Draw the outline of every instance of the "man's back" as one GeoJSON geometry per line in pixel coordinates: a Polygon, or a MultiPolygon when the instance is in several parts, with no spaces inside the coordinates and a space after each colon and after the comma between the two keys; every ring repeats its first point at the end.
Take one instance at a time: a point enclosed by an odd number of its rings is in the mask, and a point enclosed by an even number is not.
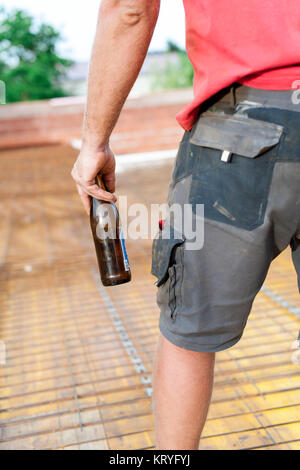
{"type": "Polygon", "coordinates": [[[195,70],[195,100],[177,116],[179,123],[187,130],[191,128],[197,118],[199,105],[214,94],[235,82],[239,82],[252,87],[265,89],[282,90],[291,89],[293,81],[300,78],[300,0],[183,0],[186,13],[187,35],[187,50],[195,70]]]}

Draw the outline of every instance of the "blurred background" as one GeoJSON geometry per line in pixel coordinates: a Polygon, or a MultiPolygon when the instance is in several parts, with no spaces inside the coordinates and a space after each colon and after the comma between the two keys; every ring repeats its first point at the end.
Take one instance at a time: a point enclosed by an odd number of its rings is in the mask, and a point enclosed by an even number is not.
{"type": "MultiPolygon", "coordinates": [[[[4,27],[0,35],[2,80],[11,82],[7,92],[7,102],[41,99],[64,96],[80,96],[85,94],[89,58],[95,32],[99,4],[99,0],[89,0],[89,7],[79,3],[73,5],[71,12],[68,3],[61,5],[58,0],[38,2],[34,0],[15,0],[13,10],[11,0],[2,0],[1,21],[4,27]]],[[[184,51],[185,40],[184,15],[182,1],[165,0],[162,4],[160,17],[144,67],[131,96],[139,96],[154,90],[192,86],[192,68],[184,51]]]]}
{"type": "MultiPolygon", "coordinates": [[[[86,90],[89,57],[95,31],[99,0],[90,0],[86,3],[51,0],[2,0],[0,14],[0,79],[6,87],[6,103],[0,107],[0,346],[5,345],[6,359],[0,362],[0,449],[74,449],[152,449],[154,444],[151,404],[152,385],[151,380],[153,355],[158,332],[154,280],[150,274],[151,240],[126,241],[133,272],[133,283],[105,290],[100,282],[88,220],[82,208],[69,173],[79,151],[86,90]]],[[[300,383],[299,366],[290,348],[298,333],[300,311],[295,273],[291,267],[290,254],[286,252],[277,259],[255,304],[245,337],[236,347],[218,355],[213,402],[200,449],[300,449],[300,383]]],[[[185,51],[185,27],[182,0],[162,0],[160,19],[147,58],[112,136],[112,146],[117,158],[118,195],[127,195],[129,203],[153,204],[165,202],[172,167],[183,132],[175,121],[175,115],[192,97],[193,71],[185,51]]]]}

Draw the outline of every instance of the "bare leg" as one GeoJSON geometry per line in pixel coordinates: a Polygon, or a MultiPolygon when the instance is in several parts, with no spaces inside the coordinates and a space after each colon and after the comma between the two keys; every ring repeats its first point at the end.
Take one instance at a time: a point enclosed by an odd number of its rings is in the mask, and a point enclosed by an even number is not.
{"type": "Polygon", "coordinates": [[[214,369],[215,354],[190,351],[179,348],[160,335],[154,366],[154,413],[156,433],[156,448],[162,450],[194,450],[198,449],[201,434],[206,420],[212,393],[214,369]]]}

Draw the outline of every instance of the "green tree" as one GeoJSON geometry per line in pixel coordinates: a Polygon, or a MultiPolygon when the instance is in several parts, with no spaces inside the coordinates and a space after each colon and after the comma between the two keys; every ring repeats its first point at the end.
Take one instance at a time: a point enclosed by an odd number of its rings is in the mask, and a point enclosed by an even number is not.
{"type": "Polygon", "coordinates": [[[168,41],[166,54],[172,55],[173,60],[167,58],[166,62],[163,68],[156,68],[153,72],[152,88],[156,90],[172,89],[177,88],[184,88],[192,86],[194,74],[193,68],[185,50],[181,49],[177,44],[171,41],[168,41]]]}
{"type": "Polygon", "coordinates": [[[62,79],[65,75],[68,68],[72,63],[70,60],[60,57],[57,51],[57,45],[61,38],[60,33],[54,29],[51,25],[43,23],[38,24],[33,17],[23,10],[15,10],[8,13],[2,8],[0,11],[0,78],[6,85],[6,98],[7,102],[13,102],[29,100],[48,99],[55,97],[65,96],[61,83],[62,79]]]}

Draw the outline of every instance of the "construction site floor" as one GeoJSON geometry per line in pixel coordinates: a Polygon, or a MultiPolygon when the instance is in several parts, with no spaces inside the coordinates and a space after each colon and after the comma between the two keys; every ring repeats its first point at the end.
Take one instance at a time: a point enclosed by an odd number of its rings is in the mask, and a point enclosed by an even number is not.
{"type": "MultiPolygon", "coordinates": [[[[153,420],[151,410],[151,377],[153,356],[158,334],[158,310],[156,305],[154,280],[150,274],[151,241],[128,241],[127,246],[133,272],[132,284],[106,289],[100,284],[88,220],[83,211],[70,175],[76,152],[66,145],[4,151],[0,152],[0,341],[6,345],[6,364],[0,367],[0,449],[63,449],[67,450],[108,449],[154,449],[153,420]]],[[[291,346],[300,329],[298,288],[290,254],[287,250],[273,264],[264,286],[257,298],[243,338],[235,347],[217,355],[215,387],[212,404],[200,448],[218,450],[269,449],[300,450],[300,365],[293,364],[291,346]]],[[[124,172],[118,176],[118,193],[128,195],[129,203],[162,203],[166,197],[172,162],[162,166],[124,172]]]]}

